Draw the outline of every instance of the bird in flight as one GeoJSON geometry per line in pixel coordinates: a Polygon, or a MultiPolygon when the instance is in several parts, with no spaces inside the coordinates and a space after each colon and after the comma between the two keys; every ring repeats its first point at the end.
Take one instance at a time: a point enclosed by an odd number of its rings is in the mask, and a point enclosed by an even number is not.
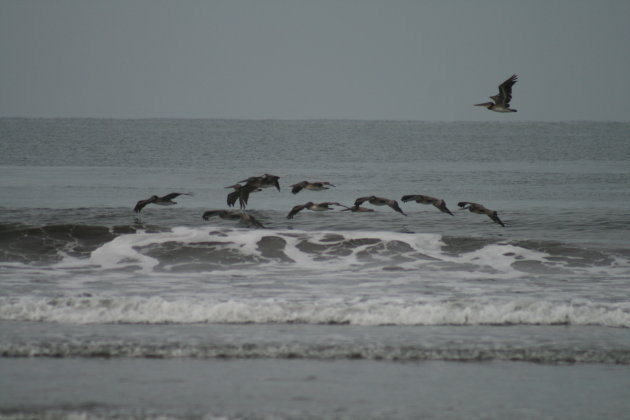
{"type": "Polygon", "coordinates": [[[245,182],[247,186],[248,185],[258,188],[264,188],[275,187],[280,192],[279,178],[281,177],[269,174],[263,174],[265,175],[259,176],[250,177],[244,180],[239,181],[239,183],[245,182]]]}
{"type": "Polygon", "coordinates": [[[421,204],[431,204],[442,212],[449,214],[453,217],[453,213],[448,209],[444,200],[437,198],[425,195],[404,195],[401,199],[403,202],[414,201],[421,204]]]}
{"type": "Polygon", "coordinates": [[[303,189],[314,191],[319,191],[329,189],[329,186],[334,187],[336,186],[326,181],[311,182],[307,181],[303,181],[296,184],[291,185],[293,194],[297,194],[299,192],[303,189]]]}
{"type": "Polygon", "coordinates": [[[265,188],[274,187],[280,192],[279,176],[268,174],[263,174],[265,175],[250,177],[236,184],[224,188],[232,188],[235,190],[227,195],[227,203],[230,207],[234,206],[237,200],[239,201],[239,205],[241,209],[244,209],[247,205],[250,193],[254,192],[258,192],[265,188]]]}
{"type": "Polygon", "coordinates": [[[183,193],[173,192],[161,197],[154,195],[147,199],[138,201],[134,208],[134,212],[140,213],[143,208],[149,204],[166,205],[174,205],[178,203],[171,201],[175,198],[181,195],[192,195],[192,193],[183,193]]]}
{"type": "Polygon", "coordinates": [[[227,202],[228,206],[233,207],[238,199],[240,208],[243,209],[247,206],[249,195],[252,192],[262,191],[262,189],[247,183],[242,185],[238,184],[226,187],[224,188],[232,188],[235,190],[227,195],[227,202]]]}
{"type": "Polygon", "coordinates": [[[498,86],[499,94],[489,97],[495,101],[493,102],[486,102],[473,105],[476,106],[483,106],[492,111],[505,113],[508,112],[517,112],[517,110],[510,108],[510,102],[512,98],[512,89],[513,85],[517,82],[517,75],[513,75],[498,86]]]}
{"type": "Polygon", "coordinates": [[[294,206],[288,214],[286,219],[291,219],[299,212],[304,209],[307,209],[313,211],[323,211],[334,210],[330,206],[334,205],[346,207],[337,202],[324,202],[318,203],[308,202],[304,204],[294,206]]]}
{"type": "Polygon", "coordinates": [[[365,197],[360,197],[355,200],[354,207],[358,208],[363,203],[366,201],[373,205],[380,206],[386,205],[405,216],[407,216],[402,210],[399,206],[397,201],[395,200],[373,196],[367,196],[365,197]]]}
{"type": "Polygon", "coordinates": [[[500,220],[498,216],[497,211],[491,210],[480,204],[471,202],[459,202],[458,205],[462,210],[468,209],[470,212],[478,214],[485,214],[496,223],[501,225],[501,226],[505,227],[505,224],[500,220]]]}

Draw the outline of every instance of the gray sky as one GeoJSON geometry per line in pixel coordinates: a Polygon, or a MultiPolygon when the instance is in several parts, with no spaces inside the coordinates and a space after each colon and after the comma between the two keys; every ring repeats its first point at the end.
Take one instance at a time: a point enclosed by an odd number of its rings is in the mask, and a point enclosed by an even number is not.
{"type": "Polygon", "coordinates": [[[434,1],[406,0],[229,0],[211,1],[109,0],[0,0],[0,116],[13,117],[213,118],[455,120],[547,121],[552,120],[630,120],[630,0],[488,0],[434,1]],[[515,72],[520,78],[513,91],[512,106],[520,111],[515,114],[497,114],[473,105],[497,93],[497,85],[515,72]]]}

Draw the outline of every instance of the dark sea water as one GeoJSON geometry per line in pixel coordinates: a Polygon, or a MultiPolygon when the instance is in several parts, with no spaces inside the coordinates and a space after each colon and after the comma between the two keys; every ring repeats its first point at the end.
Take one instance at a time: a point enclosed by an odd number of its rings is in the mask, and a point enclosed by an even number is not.
{"type": "Polygon", "coordinates": [[[376,419],[557,419],[628,418],[630,378],[630,123],[450,123],[367,121],[0,119],[0,418],[376,419]],[[220,218],[201,219],[205,210],[226,209],[227,185],[267,173],[279,176],[280,188],[251,193],[246,211],[266,226],[264,230],[220,218]],[[331,201],[350,207],[356,198],[372,195],[398,200],[405,214],[363,203],[374,212],[302,211],[289,220],[286,215],[298,203],[331,201]],[[138,215],[132,209],[139,199],[185,191],[174,206],[147,205],[138,215]],[[453,217],[429,205],[400,201],[407,193],[443,197],[453,217]],[[505,228],[483,215],[458,209],[459,201],[478,202],[497,212],[505,228]],[[306,180],[332,182],[329,190],[291,193],[290,185],[306,180]]]}

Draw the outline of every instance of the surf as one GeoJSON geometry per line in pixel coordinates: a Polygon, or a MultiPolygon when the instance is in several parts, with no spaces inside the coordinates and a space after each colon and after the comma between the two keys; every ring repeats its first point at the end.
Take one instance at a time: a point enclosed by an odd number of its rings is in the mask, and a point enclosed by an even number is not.
{"type": "Polygon", "coordinates": [[[197,297],[173,296],[112,296],[102,294],[86,296],[62,296],[49,298],[27,297],[0,298],[0,320],[78,324],[292,324],[376,326],[459,326],[482,325],[503,326],[526,325],[547,325],[596,326],[630,328],[630,308],[627,303],[604,303],[586,300],[558,301],[551,299],[526,298],[474,297],[444,299],[436,296],[339,296],[322,296],[316,299],[300,299],[290,295],[255,298],[238,297],[230,298],[224,296],[219,298],[208,295],[197,297]]]}

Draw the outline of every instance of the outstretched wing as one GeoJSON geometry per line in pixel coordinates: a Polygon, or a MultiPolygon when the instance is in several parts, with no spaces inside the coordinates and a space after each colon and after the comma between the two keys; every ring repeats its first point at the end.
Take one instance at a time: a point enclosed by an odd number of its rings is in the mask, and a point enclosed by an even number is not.
{"type": "Polygon", "coordinates": [[[257,176],[251,176],[253,177],[248,177],[248,178],[237,182],[241,183],[253,183],[260,180],[262,177],[257,176]]]}
{"type": "Polygon", "coordinates": [[[503,227],[505,227],[504,223],[500,220],[496,211],[495,211],[491,213],[490,212],[489,216],[494,222],[499,224],[503,227]]]}
{"type": "Polygon", "coordinates": [[[279,177],[277,176],[269,176],[269,177],[272,181],[274,186],[275,186],[278,191],[282,191],[281,190],[279,182],[279,177]]]}
{"type": "Polygon", "coordinates": [[[238,188],[234,191],[229,193],[227,196],[227,202],[228,206],[233,207],[238,199],[240,208],[245,208],[248,202],[249,195],[251,191],[255,191],[257,187],[245,185],[238,188]]]}
{"type": "Polygon", "coordinates": [[[435,207],[437,207],[440,211],[452,215],[450,216],[454,216],[452,212],[447,208],[446,203],[443,199],[441,199],[434,203],[435,207]]]}
{"type": "Polygon", "coordinates": [[[238,193],[239,205],[241,209],[245,208],[248,202],[249,195],[251,191],[255,191],[257,189],[252,187],[247,186],[242,188],[238,191],[238,193]]]}
{"type": "Polygon", "coordinates": [[[288,214],[287,217],[287,219],[292,219],[299,211],[303,210],[306,207],[303,203],[302,205],[298,205],[294,206],[288,214]]]}
{"type": "Polygon", "coordinates": [[[181,195],[192,195],[192,193],[185,193],[173,192],[161,197],[164,200],[171,200],[181,195]]]}
{"type": "Polygon", "coordinates": [[[416,201],[419,196],[417,195],[405,195],[401,197],[401,201],[405,202],[412,201],[416,201]]]}
{"type": "Polygon", "coordinates": [[[496,105],[506,108],[509,107],[509,104],[512,98],[512,89],[513,85],[517,82],[517,75],[513,75],[506,80],[498,87],[500,94],[490,97],[495,101],[496,105]]]}
{"type": "Polygon", "coordinates": [[[311,184],[319,188],[325,189],[329,189],[328,188],[327,186],[334,187],[336,186],[327,181],[318,181],[316,182],[312,182],[311,184]]]}
{"type": "Polygon", "coordinates": [[[227,202],[228,206],[233,207],[237,199],[239,198],[240,192],[239,190],[234,190],[236,191],[230,192],[227,196],[227,202]]]}
{"type": "Polygon", "coordinates": [[[302,181],[302,182],[295,184],[294,184],[290,187],[292,187],[291,193],[296,194],[302,190],[306,184],[306,181],[302,181]]]}
{"type": "Polygon", "coordinates": [[[151,197],[151,198],[143,200],[138,201],[135,206],[134,208],[134,212],[138,213],[147,205],[155,201],[156,197],[151,197]]]}
{"type": "Polygon", "coordinates": [[[361,197],[356,199],[354,203],[355,208],[356,207],[360,207],[359,206],[366,201],[368,201],[371,197],[372,196],[368,196],[364,197],[361,197]]]}
{"type": "Polygon", "coordinates": [[[402,210],[399,206],[398,202],[394,200],[389,200],[387,203],[388,206],[397,212],[398,212],[404,215],[405,216],[407,216],[402,210]]]}

